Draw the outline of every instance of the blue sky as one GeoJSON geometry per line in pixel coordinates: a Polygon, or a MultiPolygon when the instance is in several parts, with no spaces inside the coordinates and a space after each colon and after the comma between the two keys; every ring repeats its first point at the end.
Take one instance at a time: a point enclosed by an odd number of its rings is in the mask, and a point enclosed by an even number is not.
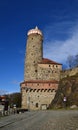
{"type": "Polygon", "coordinates": [[[20,82],[24,80],[24,62],[25,54],[26,40],[27,36],[26,35],[29,29],[35,28],[35,26],[38,26],[42,31],[44,36],[44,40],[43,44],[44,48],[44,57],[47,58],[51,59],[58,62],[65,64],[68,56],[78,54],[78,0],[28,0],[0,0],[0,93],[8,92],[6,93],[15,92],[19,92],[20,90],[20,82]]]}

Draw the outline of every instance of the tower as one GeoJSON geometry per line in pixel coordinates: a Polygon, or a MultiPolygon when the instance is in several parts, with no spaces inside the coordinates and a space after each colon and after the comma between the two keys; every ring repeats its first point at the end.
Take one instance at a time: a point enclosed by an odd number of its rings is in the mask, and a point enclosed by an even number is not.
{"type": "Polygon", "coordinates": [[[24,108],[34,110],[47,109],[54,98],[56,91],[58,88],[59,81],[60,77],[60,73],[62,66],[62,64],[56,62],[49,59],[43,58],[43,35],[41,31],[41,30],[38,29],[38,27],[34,28],[36,29],[32,29],[28,31],[27,35],[26,50],[25,58],[24,75],[24,81],[21,83],[20,84],[22,97],[22,101],[21,104],[22,108],[24,108]]]}
{"type": "Polygon", "coordinates": [[[43,57],[43,37],[42,33],[38,28],[37,26],[35,29],[32,29],[28,31],[27,36],[27,40],[26,51],[25,64],[24,77],[24,81],[32,80],[36,80],[37,78],[38,72],[37,68],[38,66],[38,62],[41,62],[43,57]]]}

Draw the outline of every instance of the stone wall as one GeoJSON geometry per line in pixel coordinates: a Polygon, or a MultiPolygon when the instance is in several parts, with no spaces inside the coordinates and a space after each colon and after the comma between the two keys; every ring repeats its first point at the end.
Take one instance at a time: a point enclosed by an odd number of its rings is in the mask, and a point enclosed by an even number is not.
{"type": "Polygon", "coordinates": [[[51,103],[55,96],[56,92],[53,88],[53,90],[51,89],[36,89],[28,90],[24,89],[21,91],[23,91],[22,95],[23,93],[22,107],[22,108],[26,108],[32,110],[38,110],[42,109],[42,106],[45,105],[46,105],[47,109],[50,103],[51,103]]]}
{"type": "Polygon", "coordinates": [[[21,87],[21,94],[22,94],[21,98],[22,96],[21,107],[26,109],[27,107],[27,100],[26,89],[24,88],[22,89],[21,87]]]}
{"type": "Polygon", "coordinates": [[[29,35],[27,39],[26,54],[25,64],[24,79],[25,81],[28,80],[32,79],[31,80],[37,79],[37,68],[38,62],[41,62],[42,61],[43,53],[43,44],[42,46],[43,41],[43,37],[41,35],[37,34],[33,34],[29,35]]]}
{"type": "Polygon", "coordinates": [[[61,79],[67,77],[68,76],[72,76],[78,73],[78,67],[75,68],[66,70],[61,71],[61,77],[60,75],[61,79]]]}
{"type": "Polygon", "coordinates": [[[41,80],[55,80],[59,81],[60,79],[60,72],[62,69],[62,65],[58,65],[48,64],[38,64],[38,79],[41,80]]]}

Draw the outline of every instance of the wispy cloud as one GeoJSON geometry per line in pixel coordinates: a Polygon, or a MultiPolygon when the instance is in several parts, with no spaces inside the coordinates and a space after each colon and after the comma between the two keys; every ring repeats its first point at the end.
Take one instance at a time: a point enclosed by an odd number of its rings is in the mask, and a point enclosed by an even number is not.
{"type": "MultiPolygon", "coordinates": [[[[66,37],[64,40],[61,36],[61,34],[60,36],[58,32],[59,37],[58,39],[55,35],[54,37],[55,38],[50,37],[50,41],[49,38],[45,39],[44,46],[44,57],[46,57],[59,62],[63,63],[68,59],[66,58],[70,55],[74,55],[78,54],[78,26],[73,27],[72,25],[71,28],[68,30],[63,29],[67,26],[65,26],[64,25],[66,24],[62,25],[64,24],[60,25],[61,28],[63,25],[64,27],[61,29],[63,30],[59,29],[59,32],[60,30],[63,37],[63,34],[64,36],[66,32],[66,37]],[[69,31],[70,30],[72,31],[69,31]]],[[[49,31],[49,32],[51,31],[52,33],[52,30],[50,30],[51,29],[53,28],[49,28],[49,31]]],[[[56,34],[57,29],[56,28],[55,34],[56,34]]],[[[47,33],[48,35],[48,31],[47,29],[47,33]]]]}
{"type": "Polygon", "coordinates": [[[0,95],[3,95],[8,93],[8,91],[1,89],[0,90],[0,95]]]}
{"type": "Polygon", "coordinates": [[[61,19],[60,21],[59,19],[57,23],[57,21],[54,23],[52,23],[45,27],[44,32],[45,40],[51,41],[51,40],[55,41],[56,40],[64,40],[72,35],[73,31],[73,28],[76,24],[76,22],[68,20],[69,21],[65,21],[61,19]]]}
{"type": "Polygon", "coordinates": [[[10,82],[12,83],[11,84],[19,85],[20,83],[20,81],[14,80],[10,82]]]}

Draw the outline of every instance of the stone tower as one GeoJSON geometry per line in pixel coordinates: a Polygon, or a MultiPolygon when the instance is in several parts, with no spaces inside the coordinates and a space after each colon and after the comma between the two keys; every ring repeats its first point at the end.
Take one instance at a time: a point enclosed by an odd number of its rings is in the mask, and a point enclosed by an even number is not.
{"type": "Polygon", "coordinates": [[[43,35],[41,31],[37,27],[34,29],[32,29],[28,31],[27,35],[26,52],[24,74],[24,81],[21,83],[20,84],[22,97],[22,101],[21,104],[22,108],[34,110],[47,109],[51,103],[54,98],[55,95],[58,88],[59,81],[60,77],[60,72],[62,69],[62,64],[56,62],[46,58],[43,58],[43,35]]]}
{"type": "Polygon", "coordinates": [[[33,80],[34,80],[38,79],[37,75],[38,76],[37,66],[38,68],[38,63],[42,61],[43,55],[43,37],[42,33],[38,28],[37,26],[35,29],[33,29],[29,30],[27,35],[28,37],[27,38],[26,53],[25,64],[24,77],[24,81],[33,80]]]}

